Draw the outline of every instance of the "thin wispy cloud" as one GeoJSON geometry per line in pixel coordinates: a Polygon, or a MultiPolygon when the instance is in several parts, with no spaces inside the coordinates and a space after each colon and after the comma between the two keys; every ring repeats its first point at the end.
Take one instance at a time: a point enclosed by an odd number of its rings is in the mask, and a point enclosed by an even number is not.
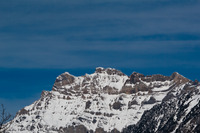
{"type": "Polygon", "coordinates": [[[0,23],[0,67],[17,68],[54,68],[93,67],[98,65],[123,67],[126,66],[145,67],[143,66],[153,67],[155,63],[148,62],[157,62],[157,67],[165,65],[170,66],[169,64],[183,64],[185,63],[198,65],[197,58],[199,49],[200,33],[199,13],[200,3],[196,0],[163,0],[165,1],[152,0],[118,1],[93,1],[89,0],[83,1],[79,0],[75,1],[51,0],[47,1],[31,0],[27,1],[23,0],[16,1],[10,0],[8,1],[1,1],[0,6],[0,13],[2,20],[0,23]],[[195,63],[191,63],[192,59],[195,63]],[[164,61],[171,63],[163,63],[164,61]]]}

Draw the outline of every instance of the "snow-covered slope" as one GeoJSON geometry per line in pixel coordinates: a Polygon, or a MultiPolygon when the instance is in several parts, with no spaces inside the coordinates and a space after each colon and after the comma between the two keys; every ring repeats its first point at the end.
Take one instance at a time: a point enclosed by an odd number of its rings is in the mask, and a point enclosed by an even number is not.
{"type": "MultiPolygon", "coordinates": [[[[93,74],[76,77],[66,72],[57,77],[53,87],[51,91],[42,91],[41,98],[29,106],[27,106],[18,112],[7,132],[14,133],[44,133],[49,132],[51,133],[64,132],[68,133],[73,132],[79,133],[94,132],[98,133],[109,132],[115,133],[120,132],[130,132],[138,128],[138,132],[141,127],[139,125],[149,110],[150,111],[156,107],[175,99],[177,103],[181,94],[191,87],[198,93],[193,94],[185,104],[189,104],[186,112],[178,122],[172,131],[177,130],[184,120],[184,119],[199,102],[199,93],[200,86],[198,82],[193,86],[193,82],[177,73],[174,73],[170,76],[157,75],[147,76],[135,72],[131,75],[129,77],[116,69],[108,68],[106,69],[99,67],[93,74]]],[[[164,118],[165,114],[161,113],[152,120],[158,119],[157,124],[153,131],[158,131],[160,124],[165,125],[161,118],[164,118]]],[[[174,105],[174,112],[179,109],[179,105],[174,105]]],[[[179,116],[174,115],[174,119],[179,119],[179,116]]],[[[149,116],[154,114],[154,110],[149,116]]],[[[156,110],[159,112],[160,109],[156,110]]]]}

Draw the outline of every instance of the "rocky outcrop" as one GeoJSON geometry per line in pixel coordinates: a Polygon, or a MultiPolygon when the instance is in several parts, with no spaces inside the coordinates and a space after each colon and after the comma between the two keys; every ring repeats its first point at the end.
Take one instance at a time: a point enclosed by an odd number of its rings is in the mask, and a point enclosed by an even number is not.
{"type": "Polygon", "coordinates": [[[125,74],[118,70],[111,68],[106,68],[106,69],[101,67],[97,67],[95,71],[95,73],[105,73],[109,75],[114,75],[125,76],[125,74]]]}
{"type": "Polygon", "coordinates": [[[141,78],[146,77],[144,75],[136,72],[133,72],[130,77],[130,83],[132,84],[136,84],[134,83],[140,82],[141,78]]]}
{"type": "Polygon", "coordinates": [[[53,87],[54,90],[61,88],[62,88],[62,86],[68,85],[73,83],[75,78],[73,77],[75,76],[71,75],[67,72],[65,73],[64,73],[57,77],[53,87]]]}
{"type": "Polygon", "coordinates": [[[183,84],[189,82],[190,80],[184,77],[178,73],[176,72],[174,72],[170,77],[170,79],[177,83],[179,83],[183,84]]]}

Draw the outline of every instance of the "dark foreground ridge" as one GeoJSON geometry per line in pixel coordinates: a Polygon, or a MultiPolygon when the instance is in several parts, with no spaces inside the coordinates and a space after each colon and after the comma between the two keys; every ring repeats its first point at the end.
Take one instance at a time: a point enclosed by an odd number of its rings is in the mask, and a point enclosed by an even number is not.
{"type": "Polygon", "coordinates": [[[12,133],[31,133],[35,132],[44,133],[48,132],[53,133],[136,133],[167,133],[171,132],[182,133],[196,133],[200,132],[200,85],[197,80],[192,81],[175,72],[170,76],[158,75],[160,74],[146,76],[134,71],[129,77],[120,71],[112,68],[104,68],[100,67],[92,74],[87,74],[83,76],[76,77],[66,72],[57,77],[51,91],[43,91],[40,99],[36,101],[31,105],[25,107],[18,112],[13,120],[4,127],[8,128],[5,132],[12,133]]]}

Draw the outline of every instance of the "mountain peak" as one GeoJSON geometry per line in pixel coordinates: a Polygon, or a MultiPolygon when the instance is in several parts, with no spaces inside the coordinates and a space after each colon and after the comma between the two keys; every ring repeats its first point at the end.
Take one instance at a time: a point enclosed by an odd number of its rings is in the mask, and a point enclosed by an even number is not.
{"type": "Polygon", "coordinates": [[[189,80],[176,72],[170,76],[166,76],[158,74],[148,76],[135,72],[132,73],[129,77],[118,70],[111,68],[107,68],[97,67],[95,73],[77,77],[65,72],[57,77],[53,87],[52,91],[43,91],[40,99],[36,101],[31,105],[26,107],[19,111],[9,127],[8,132],[25,133],[39,132],[43,133],[47,132],[58,133],[56,132],[65,133],[71,132],[76,133],[85,133],[89,132],[100,133],[117,133],[121,132],[126,133],[133,132],[138,133],[143,132],[169,132],[187,128],[180,126],[185,126],[184,123],[190,124],[190,127],[198,127],[195,123],[200,117],[194,117],[194,114],[197,113],[200,106],[199,99],[200,93],[200,85],[197,80],[192,83],[187,83],[189,80]],[[168,126],[173,129],[168,130],[168,126]],[[177,117],[181,117],[178,120],[177,117]]]}
{"type": "Polygon", "coordinates": [[[75,76],[72,75],[67,72],[66,72],[62,74],[57,77],[53,87],[53,90],[56,90],[62,87],[63,86],[69,85],[73,83],[75,79],[75,76]]]}
{"type": "Polygon", "coordinates": [[[97,67],[95,71],[95,73],[104,73],[110,75],[116,75],[125,76],[125,74],[118,70],[114,68],[109,68],[97,67]]]}
{"type": "Polygon", "coordinates": [[[181,83],[185,83],[190,81],[190,80],[186,78],[177,72],[173,72],[171,76],[170,75],[170,79],[174,81],[174,82],[181,83]]]}
{"type": "Polygon", "coordinates": [[[136,72],[133,72],[130,77],[140,77],[138,78],[143,77],[144,77],[144,75],[140,73],[136,72]]]}

